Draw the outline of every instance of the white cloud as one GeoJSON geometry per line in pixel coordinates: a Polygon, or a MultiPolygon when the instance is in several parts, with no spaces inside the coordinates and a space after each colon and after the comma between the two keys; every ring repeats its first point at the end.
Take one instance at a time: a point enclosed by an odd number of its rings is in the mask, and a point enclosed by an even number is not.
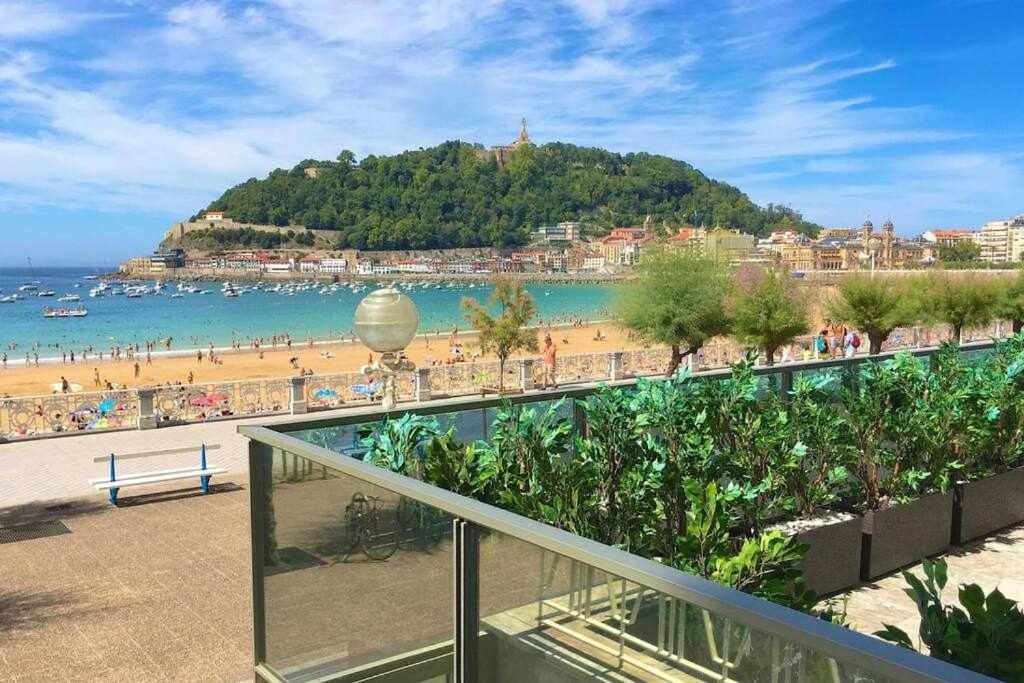
{"type": "MultiPolygon", "coordinates": [[[[389,0],[343,3],[326,0],[270,0],[257,4],[189,0],[140,20],[144,5],[134,10],[132,30],[109,29],[118,38],[70,63],[33,42],[0,56],[0,206],[69,202],[100,207],[155,208],[188,216],[227,186],[308,157],[333,158],[342,147],[361,153],[388,153],[456,138],[492,143],[512,138],[521,115],[529,117],[534,138],[598,145],[619,151],[648,150],[687,160],[713,176],[736,182],[758,200],[790,203],[813,219],[831,223],[897,206],[906,191],[908,213],[922,218],[944,206],[960,212],[973,192],[993,202],[1020,180],[1020,160],[988,152],[945,152],[944,144],[966,145],[971,132],[934,124],[936,113],[927,107],[887,106],[872,98],[871,78],[901,68],[885,55],[865,59],[848,39],[837,40],[820,20],[833,3],[735,2],[726,7],[617,0],[564,0],[560,5],[516,0],[389,0]],[[897,160],[871,179],[865,166],[885,156],[897,160]]],[[[20,37],[74,29],[74,11],[0,0],[0,8],[19,7],[20,37]]]]}
{"type": "Polygon", "coordinates": [[[65,8],[60,8],[42,0],[27,1],[23,0],[2,0],[0,4],[0,37],[9,38],[23,38],[38,37],[70,31],[89,20],[90,15],[65,8]]]}

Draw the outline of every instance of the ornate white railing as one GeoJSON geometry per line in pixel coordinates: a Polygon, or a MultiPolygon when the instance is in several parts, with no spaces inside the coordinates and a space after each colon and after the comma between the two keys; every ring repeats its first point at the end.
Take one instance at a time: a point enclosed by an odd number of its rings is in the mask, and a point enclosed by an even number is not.
{"type": "MultiPolygon", "coordinates": [[[[384,379],[376,373],[349,372],[314,376],[171,386],[125,390],[0,399],[0,441],[77,432],[144,428],[236,417],[305,412],[379,403],[384,379]]],[[[579,384],[642,376],[663,375],[672,356],[669,348],[655,347],[612,352],[558,355],[554,380],[559,385],[579,384]]],[[[499,364],[491,359],[430,366],[397,375],[399,401],[427,400],[433,397],[468,395],[493,392],[498,388],[499,364]]],[[[503,385],[506,390],[526,390],[543,386],[546,378],[542,358],[512,359],[505,364],[503,385]]],[[[883,351],[933,346],[952,337],[949,327],[898,328],[883,346],[883,351]]],[[[725,367],[742,359],[746,350],[732,339],[716,339],[704,346],[692,361],[695,370],[725,367]]],[[[797,339],[788,349],[790,362],[816,359],[813,334],[797,339]]],[[[964,341],[1007,336],[1011,331],[1009,323],[997,322],[989,326],[964,331],[964,341]]],[[[864,339],[857,356],[866,355],[868,342],[864,339]]]]}

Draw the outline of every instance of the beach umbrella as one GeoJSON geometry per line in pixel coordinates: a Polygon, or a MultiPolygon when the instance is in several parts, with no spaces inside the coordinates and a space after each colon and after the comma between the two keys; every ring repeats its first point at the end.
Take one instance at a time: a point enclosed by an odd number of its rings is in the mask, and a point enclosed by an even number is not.
{"type": "Polygon", "coordinates": [[[192,406],[213,406],[229,399],[228,393],[223,392],[211,392],[211,393],[193,398],[190,402],[192,406]]]}
{"type": "Polygon", "coordinates": [[[352,391],[357,394],[369,396],[379,393],[380,383],[371,383],[369,384],[357,384],[351,387],[352,391]]]}
{"type": "Polygon", "coordinates": [[[116,401],[113,399],[105,399],[99,403],[98,408],[99,412],[110,412],[116,409],[116,401]]]}
{"type": "Polygon", "coordinates": [[[313,396],[318,399],[331,398],[336,398],[338,395],[336,390],[328,388],[322,388],[313,392],[313,396]]]}

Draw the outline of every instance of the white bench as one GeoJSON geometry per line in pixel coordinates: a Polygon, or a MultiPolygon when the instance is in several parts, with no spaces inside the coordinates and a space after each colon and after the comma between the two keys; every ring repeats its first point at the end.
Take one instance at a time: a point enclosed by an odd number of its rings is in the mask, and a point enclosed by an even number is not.
{"type": "Polygon", "coordinates": [[[208,493],[210,479],[213,475],[227,473],[225,468],[208,464],[206,456],[208,450],[220,449],[220,444],[207,445],[201,444],[199,466],[136,473],[117,476],[115,462],[121,460],[194,452],[194,447],[190,447],[128,454],[118,456],[112,453],[108,456],[94,458],[94,462],[109,462],[109,476],[89,480],[89,484],[99,491],[107,490],[109,502],[116,507],[119,488],[199,477],[201,492],[208,493]]]}

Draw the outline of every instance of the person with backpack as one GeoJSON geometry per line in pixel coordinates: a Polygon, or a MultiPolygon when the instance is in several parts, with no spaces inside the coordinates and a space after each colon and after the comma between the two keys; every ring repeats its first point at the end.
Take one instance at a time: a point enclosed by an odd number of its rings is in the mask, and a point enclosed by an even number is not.
{"type": "Polygon", "coordinates": [[[847,357],[853,357],[857,352],[861,345],[862,341],[858,333],[851,330],[850,333],[850,341],[847,353],[847,357]]]}
{"type": "Polygon", "coordinates": [[[815,340],[814,353],[814,357],[816,360],[829,355],[829,348],[827,330],[823,328],[815,340]]]}

